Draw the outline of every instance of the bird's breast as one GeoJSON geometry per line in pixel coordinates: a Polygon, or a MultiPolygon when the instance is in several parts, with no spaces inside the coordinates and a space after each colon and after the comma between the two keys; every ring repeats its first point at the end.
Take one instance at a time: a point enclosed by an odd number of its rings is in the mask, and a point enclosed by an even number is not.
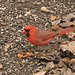
{"type": "Polygon", "coordinates": [[[38,46],[40,42],[40,39],[37,38],[33,36],[31,36],[27,37],[27,38],[31,44],[36,45],[34,46],[38,46]]]}

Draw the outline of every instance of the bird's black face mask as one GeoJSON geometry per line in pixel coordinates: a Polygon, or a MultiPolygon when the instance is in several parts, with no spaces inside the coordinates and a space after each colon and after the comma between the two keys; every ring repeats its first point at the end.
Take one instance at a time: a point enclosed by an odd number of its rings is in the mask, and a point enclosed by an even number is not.
{"type": "Polygon", "coordinates": [[[26,36],[29,37],[30,36],[29,33],[30,29],[23,29],[27,32],[26,36]]]}

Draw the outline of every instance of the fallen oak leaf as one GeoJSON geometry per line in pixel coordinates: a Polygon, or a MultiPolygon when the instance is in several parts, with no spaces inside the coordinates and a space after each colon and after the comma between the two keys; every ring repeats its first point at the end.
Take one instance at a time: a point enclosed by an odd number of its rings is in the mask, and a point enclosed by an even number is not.
{"type": "Polygon", "coordinates": [[[73,42],[69,42],[66,44],[60,45],[60,50],[66,51],[67,50],[73,53],[74,56],[75,54],[75,41],[71,41],[73,42]]]}
{"type": "Polygon", "coordinates": [[[71,13],[67,14],[67,15],[63,17],[63,21],[67,21],[68,22],[73,18],[75,18],[75,14],[74,13],[71,13]]]}

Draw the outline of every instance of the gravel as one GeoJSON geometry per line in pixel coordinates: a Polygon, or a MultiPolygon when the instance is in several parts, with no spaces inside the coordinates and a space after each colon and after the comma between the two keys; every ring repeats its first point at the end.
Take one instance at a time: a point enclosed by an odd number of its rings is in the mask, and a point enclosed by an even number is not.
{"type": "MultiPolygon", "coordinates": [[[[65,0],[67,1],[59,0],[61,1],[55,0],[23,0],[0,0],[0,64],[4,65],[3,66],[0,70],[0,75],[31,75],[40,71],[46,68],[47,63],[51,61],[42,60],[42,59],[40,60],[36,57],[40,57],[44,55],[46,55],[44,56],[50,59],[62,59],[61,55],[59,54],[64,52],[59,51],[59,45],[58,41],[54,40],[54,43],[49,44],[47,47],[47,52],[43,53],[44,47],[40,47],[37,51],[36,49],[38,48],[34,47],[30,47],[31,45],[28,41],[25,35],[22,35],[23,26],[24,28],[27,25],[34,25],[38,28],[44,30],[52,30],[51,27],[51,22],[49,21],[50,15],[56,15],[60,16],[60,18],[67,15],[67,14],[72,13],[75,11],[75,1],[73,0],[65,0]],[[19,59],[17,56],[18,53],[22,53],[20,52],[31,52],[35,54],[34,56],[25,58],[23,59],[19,59]],[[44,6],[46,7],[50,10],[54,11],[54,13],[51,13],[43,12],[39,9],[44,6]],[[31,9],[31,15],[26,14],[25,12],[30,11],[31,9]],[[4,49],[6,48],[7,50],[4,49]],[[41,53],[42,51],[42,55],[41,53]]],[[[64,72],[63,70],[61,71],[57,71],[61,69],[58,67],[55,69],[47,71],[48,74],[47,75],[51,74],[52,75],[56,74],[59,75],[61,74],[64,75],[68,74],[67,71],[70,71],[70,74],[72,75],[72,73],[75,74],[74,69],[74,68],[69,65],[67,65],[63,62],[62,64],[66,66],[67,67],[63,67],[68,69],[68,70],[64,72]]],[[[55,64],[53,60],[53,62],[55,66],[59,63],[55,64]]],[[[63,38],[62,40],[63,42],[65,38],[63,38]]],[[[75,63],[71,64],[74,65],[75,65],[75,63]]],[[[67,37],[66,39],[69,41],[67,37]]]]}

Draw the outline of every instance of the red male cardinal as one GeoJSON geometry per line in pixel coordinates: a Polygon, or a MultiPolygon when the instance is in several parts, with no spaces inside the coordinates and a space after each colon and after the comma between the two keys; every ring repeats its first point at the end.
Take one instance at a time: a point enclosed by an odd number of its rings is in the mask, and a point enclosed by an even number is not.
{"type": "Polygon", "coordinates": [[[55,37],[61,35],[71,32],[75,32],[75,27],[71,27],[64,29],[62,29],[56,32],[50,31],[46,31],[38,30],[34,25],[30,25],[23,28],[25,29],[22,31],[22,34],[26,34],[27,38],[29,41],[31,43],[35,46],[41,46],[46,45],[52,41],[55,37]]]}

